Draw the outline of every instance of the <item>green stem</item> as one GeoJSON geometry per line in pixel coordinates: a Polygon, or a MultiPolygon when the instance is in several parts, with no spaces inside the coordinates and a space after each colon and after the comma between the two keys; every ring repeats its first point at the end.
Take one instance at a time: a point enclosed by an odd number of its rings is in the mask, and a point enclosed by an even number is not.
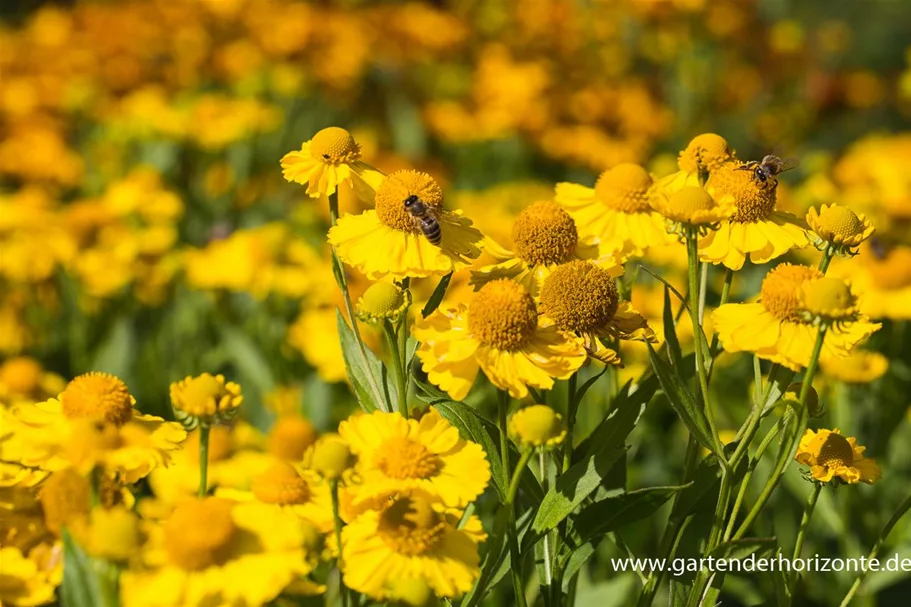
{"type": "Polygon", "coordinates": [[[398,410],[406,419],[409,415],[407,401],[407,386],[404,366],[402,360],[403,356],[399,349],[399,341],[392,323],[387,319],[383,321],[383,331],[387,347],[390,352],[392,369],[398,396],[398,410]]]}
{"type": "Polygon", "coordinates": [[[823,253],[823,256],[820,262],[819,269],[820,272],[825,275],[832,259],[834,252],[833,246],[829,243],[823,253]]]}
{"type": "Polygon", "coordinates": [[[763,489],[744,522],[735,535],[734,539],[740,538],[747,528],[767,502],[782,477],[793,454],[794,447],[800,439],[808,417],[806,406],[807,399],[818,365],[819,358],[827,330],[827,325],[824,324],[820,326],[808,366],[804,376],[799,397],[799,417],[793,434],[781,447],[775,469],[763,489]]]}
{"type": "MultiPolygon", "coordinates": [[[[552,567],[550,547],[551,541],[551,531],[548,531],[542,539],[543,543],[543,558],[544,582],[547,587],[552,583],[552,567]]],[[[548,481],[548,471],[547,460],[544,449],[539,452],[539,467],[542,489],[547,493],[548,481]]]]}
{"type": "Polygon", "coordinates": [[[199,428],[199,468],[200,466],[198,493],[198,497],[202,498],[206,497],[208,488],[207,481],[208,454],[210,427],[206,424],[200,423],[199,428]]]}
{"type": "MultiPolygon", "coordinates": [[[[709,362],[709,366],[707,379],[707,383],[710,384],[715,366],[715,358],[718,353],[719,334],[716,330],[713,335],[711,344],[709,348],[709,354],[711,358],[709,362]]],[[[726,267],[725,272],[724,280],[719,307],[726,304],[729,298],[734,272],[734,271],[726,267]]]]}
{"type": "MultiPolygon", "coordinates": [[[[353,333],[358,344],[358,351],[363,368],[370,369],[366,353],[366,347],[361,336],[347,282],[343,265],[334,247],[330,247],[334,274],[338,286],[343,296],[345,310],[353,333]]],[[[383,396],[384,392],[377,383],[373,374],[368,372],[366,376],[377,404],[385,402],[383,396]]],[[[328,196],[329,202],[330,220],[331,226],[335,227],[338,217],[338,196],[337,192],[328,196]]]]}
{"type": "Polygon", "coordinates": [[[520,460],[520,464],[515,475],[510,472],[509,441],[507,433],[507,417],[510,399],[506,391],[499,391],[498,396],[498,420],[499,424],[501,453],[504,471],[511,479],[505,503],[508,520],[507,531],[511,565],[511,574],[516,603],[520,607],[527,607],[527,603],[522,578],[522,563],[518,540],[518,532],[514,504],[515,497],[521,472],[528,460],[524,452],[520,460]]]}
{"type": "Polygon", "coordinates": [[[577,384],[577,374],[573,374],[568,381],[568,393],[567,412],[566,427],[567,431],[564,442],[563,457],[561,473],[565,473],[570,468],[573,451],[573,431],[578,407],[578,403],[576,398],[577,384]]]}
{"type": "MultiPolygon", "coordinates": [[[[823,485],[823,484],[817,481],[808,497],[804,510],[798,533],[792,558],[792,562],[796,561],[800,556],[808,527],[823,485]]],[[[794,586],[799,578],[799,574],[796,570],[791,572],[789,584],[789,588],[793,590],[794,586]]],[[[793,592],[789,594],[793,597],[793,592]]]]}
{"type": "Polygon", "coordinates": [[[348,603],[348,593],[343,581],[342,535],[342,528],[343,524],[339,512],[339,491],[337,478],[330,480],[330,489],[334,523],[334,528],[338,551],[337,566],[339,573],[339,592],[341,596],[343,606],[347,607],[348,603]]]}
{"type": "MultiPolygon", "coordinates": [[[[911,495],[909,495],[899,506],[888,522],[883,528],[878,537],[868,556],[868,560],[875,559],[892,530],[898,522],[911,508],[911,495]]],[[[857,592],[865,578],[870,567],[863,569],[855,580],[842,602],[839,607],[847,607],[857,592]]]]}

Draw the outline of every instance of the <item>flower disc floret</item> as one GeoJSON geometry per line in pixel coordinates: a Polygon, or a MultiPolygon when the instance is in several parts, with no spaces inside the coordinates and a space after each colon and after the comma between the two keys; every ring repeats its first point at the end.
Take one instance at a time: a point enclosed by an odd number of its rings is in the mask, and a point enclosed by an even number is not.
{"type": "Polygon", "coordinates": [[[402,288],[391,282],[377,282],[370,286],[359,299],[357,306],[357,317],[366,322],[380,322],[384,320],[396,321],[406,312],[411,303],[411,296],[410,291],[402,288]]]}
{"type": "Polygon", "coordinates": [[[359,145],[348,131],[342,128],[333,126],[325,128],[316,133],[311,140],[311,153],[317,158],[328,164],[334,164],[354,162],[360,158],[361,154],[359,145]]]}
{"type": "Polygon", "coordinates": [[[285,462],[280,462],[274,464],[262,474],[254,478],[251,488],[254,497],[262,502],[283,505],[303,504],[309,500],[310,496],[309,486],[293,466],[285,462]]]}
{"type": "Polygon", "coordinates": [[[711,172],[733,159],[734,155],[726,139],[714,133],[704,133],[692,139],[684,150],[680,152],[678,159],[678,166],[681,170],[691,173],[706,171],[711,172]]]}
{"type": "Polygon", "coordinates": [[[420,230],[415,221],[413,215],[404,207],[405,200],[411,196],[417,196],[432,213],[441,211],[443,203],[443,195],[442,190],[434,178],[427,173],[411,170],[402,170],[389,174],[376,191],[375,204],[377,216],[382,223],[391,228],[404,232],[414,234],[420,234],[420,230]]]}
{"type": "Polygon", "coordinates": [[[482,343],[502,350],[511,351],[518,349],[533,335],[537,326],[537,311],[533,298],[521,285],[508,279],[500,279],[486,284],[478,292],[468,311],[468,324],[471,334],[482,343]]]}
{"type": "Polygon", "coordinates": [[[91,372],[77,377],[68,383],[60,398],[63,413],[69,419],[87,418],[102,419],[118,426],[125,424],[132,418],[134,401],[123,381],[116,377],[107,373],[91,372]]]}
{"type": "Polygon", "coordinates": [[[566,331],[583,332],[596,330],[605,326],[612,320],[619,306],[619,296],[615,281],[608,271],[588,261],[575,260],[556,268],[544,283],[541,292],[541,302],[544,312],[553,319],[558,328],[566,331]]]}
{"type": "Polygon", "coordinates": [[[198,571],[214,565],[221,565],[227,560],[237,529],[232,516],[232,502],[220,498],[211,497],[196,501],[189,501],[178,505],[170,517],[163,525],[164,548],[171,563],[187,571],[198,571]]]}
{"type": "Polygon", "coordinates": [[[829,467],[852,466],[854,462],[853,449],[851,445],[846,438],[839,434],[834,433],[830,433],[825,439],[820,448],[817,457],[817,461],[818,465],[829,467]]]}
{"type": "Polygon", "coordinates": [[[763,281],[760,294],[760,301],[765,309],[781,320],[800,320],[801,305],[798,295],[800,289],[805,282],[822,276],[818,270],[804,266],[788,264],[781,264],[769,272],[763,281]]]}
{"type": "Polygon", "coordinates": [[[401,554],[412,556],[426,554],[441,540],[445,532],[445,523],[442,516],[435,510],[430,500],[418,495],[402,496],[380,514],[378,534],[389,547],[401,554]]]}
{"type": "Polygon", "coordinates": [[[578,241],[578,234],[574,220],[561,206],[552,201],[538,201],[527,207],[519,214],[513,226],[512,236],[519,257],[530,264],[556,264],[564,262],[575,252],[578,241]]]}
{"type": "Polygon", "coordinates": [[[709,194],[721,204],[731,204],[736,208],[730,219],[734,222],[747,223],[759,221],[768,217],[775,210],[776,200],[777,182],[771,181],[761,185],[754,179],[752,170],[743,170],[744,165],[734,162],[729,162],[719,167],[711,173],[705,187],[709,194]]]}
{"type": "Polygon", "coordinates": [[[39,497],[47,528],[56,533],[60,532],[62,528],[88,515],[90,508],[91,488],[87,479],[71,468],[67,468],[51,474],[41,486],[39,497]]]}
{"type": "Polygon", "coordinates": [[[652,184],[652,178],[645,169],[639,165],[631,163],[621,163],[602,173],[597,180],[594,188],[597,198],[605,205],[612,209],[626,213],[638,213],[650,210],[648,202],[648,191],[652,184]]]}
{"type": "Polygon", "coordinates": [[[382,446],[377,455],[376,466],[387,476],[398,480],[429,478],[437,472],[440,466],[439,458],[421,443],[408,437],[397,436],[389,439],[382,446]]]}
{"type": "Polygon", "coordinates": [[[806,220],[816,236],[813,243],[818,247],[823,248],[830,244],[843,249],[850,249],[857,246],[874,234],[875,229],[865,215],[859,214],[844,206],[834,204],[832,205],[823,205],[819,211],[811,207],[806,216],[806,220]]]}
{"type": "Polygon", "coordinates": [[[188,377],[171,385],[170,394],[174,410],[179,419],[184,420],[191,418],[204,420],[208,423],[230,420],[236,414],[236,410],[243,402],[240,386],[233,382],[226,382],[223,375],[212,375],[208,373],[195,377],[188,377]]]}
{"type": "Polygon", "coordinates": [[[801,309],[812,318],[832,321],[847,320],[855,316],[857,312],[857,301],[848,284],[839,278],[829,277],[821,277],[802,284],[798,293],[798,297],[801,309]]]}
{"type": "Polygon", "coordinates": [[[513,414],[509,422],[509,434],[521,445],[532,447],[550,447],[562,443],[566,435],[566,430],[562,422],[562,417],[551,408],[545,405],[534,405],[524,408],[513,414]]]}

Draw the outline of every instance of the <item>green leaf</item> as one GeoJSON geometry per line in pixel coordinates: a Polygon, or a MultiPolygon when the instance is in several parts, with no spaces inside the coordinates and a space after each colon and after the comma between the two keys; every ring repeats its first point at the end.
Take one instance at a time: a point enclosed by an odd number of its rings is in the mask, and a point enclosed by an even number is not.
{"type": "Polygon", "coordinates": [[[338,308],[336,312],[338,330],[347,372],[354,388],[355,396],[362,407],[368,412],[379,410],[387,412],[394,410],[393,403],[397,403],[398,397],[394,384],[388,380],[386,368],[373,352],[364,346],[362,351],[356,337],[338,308]],[[382,389],[386,393],[379,393],[382,389]]]}
{"type": "Polygon", "coordinates": [[[742,538],[740,539],[726,542],[719,545],[711,551],[710,556],[720,559],[735,560],[740,560],[748,557],[752,554],[762,555],[771,554],[778,548],[778,542],[776,538],[742,538]]]}
{"type": "Polygon", "coordinates": [[[63,607],[115,607],[118,603],[116,570],[106,562],[98,561],[86,555],[73,540],[67,529],[63,529],[62,537],[64,551],[63,558],[64,566],[61,590],[61,603],[63,607]]]}
{"type": "Polygon", "coordinates": [[[709,426],[703,412],[697,405],[694,396],[687,385],[683,382],[677,372],[663,360],[658,355],[650,343],[646,342],[653,368],[672,407],[699,443],[713,452],[715,447],[709,426]]]}
{"type": "Polygon", "coordinates": [[[565,473],[559,477],[554,485],[545,495],[532,524],[532,530],[537,533],[544,533],[554,528],[572,512],[579,504],[595,490],[610,471],[614,462],[625,452],[625,448],[615,444],[610,444],[601,449],[597,450],[595,454],[574,465],[565,473]]]}
{"type": "Polygon", "coordinates": [[[503,566],[509,562],[509,555],[506,542],[508,518],[505,510],[501,509],[497,511],[489,538],[484,547],[486,552],[480,575],[472,590],[463,599],[462,605],[469,607],[476,605],[482,600],[491,586],[495,585],[498,573],[507,568],[503,566]]]}
{"type": "Polygon", "coordinates": [[[689,486],[689,485],[644,488],[609,497],[584,507],[573,518],[573,525],[583,542],[587,542],[598,536],[603,535],[653,514],[667,502],[673,495],[689,486]]]}
{"type": "MultiPolygon", "coordinates": [[[[474,409],[464,403],[450,400],[438,400],[432,404],[440,415],[458,429],[463,438],[480,444],[487,456],[491,471],[491,478],[495,488],[502,501],[506,498],[509,480],[504,469],[495,437],[487,426],[488,422],[481,417],[474,409]]],[[[494,425],[494,433],[498,431],[494,425]]]]}
{"type": "Polygon", "coordinates": [[[717,458],[713,455],[709,455],[700,462],[691,482],[682,492],[679,499],[673,516],[681,519],[696,511],[703,510],[712,510],[717,499],[720,482],[721,470],[717,458]]]}
{"type": "Polygon", "coordinates": [[[658,381],[653,375],[634,388],[631,380],[625,384],[613,401],[612,409],[608,415],[583,442],[578,445],[574,452],[574,462],[581,461],[584,457],[593,455],[596,451],[623,444],[626,438],[634,428],[645,408],[657,389],[658,381]]]}
{"type": "Polygon", "coordinates": [[[446,292],[454,273],[451,272],[442,277],[422,310],[422,317],[426,318],[438,308],[446,292]]]}
{"type": "Polygon", "coordinates": [[[673,312],[671,307],[670,292],[667,285],[664,286],[664,304],[663,319],[665,342],[667,345],[671,363],[676,369],[682,369],[682,353],[679,341],[676,332],[676,325],[673,312]]]}

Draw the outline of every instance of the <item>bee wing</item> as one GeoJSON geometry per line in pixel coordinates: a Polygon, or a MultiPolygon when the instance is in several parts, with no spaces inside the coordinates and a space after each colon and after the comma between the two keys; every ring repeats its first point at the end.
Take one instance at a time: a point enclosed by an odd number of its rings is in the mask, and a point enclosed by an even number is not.
{"type": "Polygon", "coordinates": [[[782,159],[782,163],[781,167],[780,172],[791,170],[799,166],[800,163],[798,159],[792,157],[790,158],[786,158],[782,159]]]}

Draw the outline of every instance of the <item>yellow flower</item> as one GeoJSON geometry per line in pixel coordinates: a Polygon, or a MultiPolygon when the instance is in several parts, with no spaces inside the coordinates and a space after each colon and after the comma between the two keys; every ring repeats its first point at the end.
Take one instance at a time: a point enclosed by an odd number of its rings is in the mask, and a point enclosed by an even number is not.
{"type": "Polygon", "coordinates": [[[861,312],[873,318],[889,318],[899,320],[911,319],[911,247],[901,245],[887,246],[875,239],[862,244],[862,254],[853,260],[835,259],[827,275],[839,276],[848,279],[863,295],[860,305],[861,312]]]}
{"type": "Polygon", "coordinates": [[[829,358],[821,361],[821,370],[827,376],[846,383],[866,384],[881,378],[889,369],[889,359],[878,352],[857,349],[845,358],[829,358]]]}
{"type": "Polygon", "coordinates": [[[847,283],[839,278],[824,276],[805,281],[801,284],[797,294],[798,304],[805,319],[816,324],[825,323],[825,324],[849,322],[855,320],[858,315],[857,298],[847,283]]]}
{"type": "Polygon", "coordinates": [[[681,170],[657,181],[649,191],[649,201],[652,208],[669,220],[668,231],[678,233],[679,229],[672,224],[681,224],[700,227],[704,234],[705,228],[717,228],[719,222],[729,218],[736,208],[731,204],[721,204],[706,191],[700,183],[699,173],[685,171],[681,170]]]}
{"type": "Polygon", "coordinates": [[[116,506],[109,509],[99,507],[92,510],[87,521],[73,528],[75,537],[88,554],[95,557],[121,562],[129,560],[136,555],[141,546],[141,536],[138,517],[130,510],[123,506],[116,506]]]}
{"type": "Polygon", "coordinates": [[[715,310],[712,315],[713,324],[726,351],[732,352],[749,351],[763,359],[778,363],[796,371],[808,365],[817,335],[816,324],[821,315],[835,315],[845,320],[833,324],[826,334],[820,360],[832,357],[845,357],[860,343],[881,327],[861,315],[841,316],[849,311],[851,302],[843,299],[844,291],[840,289],[829,289],[820,272],[813,268],[783,264],[770,271],[763,282],[758,303],[726,304],[715,310]]]}
{"type": "Polygon", "coordinates": [[[55,601],[55,587],[60,584],[60,579],[54,579],[53,571],[44,570],[36,560],[25,556],[19,548],[4,545],[0,550],[0,563],[2,563],[2,573],[0,573],[0,604],[21,607],[28,607],[47,604],[55,601]]]}
{"type": "Polygon", "coordinates": [[[479,564],[478,543],[486,538],[478,518],[472,515],[461,528],[457,527],[461,512],[444,511],[442,505],[419,493],[401,495],[380,511],[371,510],[360,515],[343,529],[342,536],[345,585],[376,600],[381,601],[401,592],[401,580],[417,578],[426,582],[437,596],[455,598],[469,591],[480,573],[479,564]]]}
{"type": "Polygon", "coordinates": [[[170,394],[173,410],[177,419],[190,429],[201,423],[210,424],[230,421],[235,417],[243,399],[240,386],[233,382],[226,382],[223,375],[212,375],[207,372],[195,377],[189,376],[182,380],[172,383],[170,387],[170,394]]]}
{"type": "Polygon", "coordinates": [[[620,358],[616,351],[604,345],[600,338],[656,342],[656,337],[644,318],[626,302],[621,302],[614,279],[606,270],[588,261],[577,260],[558,266],[545,281],[541,293],[541,308],[544,315],[553,322],[558,330],[579,335],[582,339],[588,355],[606,364],[621,365],[620,358]]]}
{"type": "Polygon", "coordinates": [[[56,534],[60,534],[63,527],[69,526],[89,515],[91,504],[91,486],[86,478],[71,468],[66,468],[52,473],[40,487],[38,496],[44,515],[44,521],[47,528],[56,534]]]}
{"type": "Polygon", "coordinates": [[[410,291],[390,282],[377,282],[370,286],[357,302],[357,317],[364,322],[381,322],[385,320],[395,323],[406,313],[411,303],[411,295],[410,291]]]}
{"type": "Polygon", "coordinates": [[[812,243],[822,251],[830,245],[834,247],[836,252],[844,256],[856,254],[856,247],[873,235],[876,230],[864,214],[857,214],[850,209],[836,204],[828,205],[823,204],[819,211],[811,206],[805,218],[814,233],[808,235],[812,243]]]}
{"type": "Polygon", "coordinates": [[[867,447],[858,446],[854,437],[843,437],[837,429],[831,430],[821,429],[817,432],[808,429],[801,439],[795,458],[799,463],[810,466],[810,475],[819,482],[828,483],[834,480],[849,484],[855,484],[861,481],[873,485],[881,476],[881,471],[875,460],[864,458],[863,453],[867,447]]]}
{"type": "Polygon", "coordinates": [[[705,187],[706,191],[722,206],[732,205],[735,209],[729,220],[723,222],[718,230],[708,232],[699,242],[701,259],[739,271],[748,256],[753,263],[765,263],[783,255],[793,248],[805,246],[807,242],[806,228],[802,221],[791,214],[775,210],[777,195],[777,180],[762,186],[755,181],[750,170],[742,170],[742,164],[731,161],[711,173],[705,187]]]}
{"type": "Polygon", "coordinates": [[[551,408],[545,405],[531,405],[516,412],[511,416],[508,425],[508,430],[511,437],[521,445],[527,447],[538,447],[551,448],[562,443],[567,433],[561,416],[551,408]]]}
{"type": "Polygon", "coordinates": [[[17,462],[26,467],[54,471],[73,466],[82,473],[87,473],[97,465],[118,476],[124,483],[132,483],[148,475],[152,470],[169,462],[173,453],[180,449],[186,434],[179,424],[141,413],[132,408],[133,400],[120,379],[104,374],[87,374],[74,379],[58,398],[35,404],[16,405],[8,410],[0,409],[0,424],[8,434],[0,448],[0,459],[17,462]]]}
{"type": "Polygon", "coordinates": [[[417,355],[430,380],[457,400],[465,398],[481,369],[492,383],[515,398],[524,398],[528,393],[528,385],[543,389],[551,389],[554,378],[567,379],[585,362],[586,354],[581,340],[566,334],[544,318],[539,324],[537,308],[531,295],[520,284],[504,279],[489,282],[481,288],[470,305],[461,304],[454,309],[438,310],[427,318],[417,320],[413,333],[421,343],[417,355]]]}
{"type": "Polygon", "coordinates": [[[652,185],[652,178],[641,166],[630,163],[622,163],[601,174],[593,188],[571,183],[557,183],[555,201],[566,209],[584,234],[598,237],[603,251],[641,256],[647,248],[667,244],[674,241],[666,232],[664,219],[648,205],[648,192],[652,185]]]}
{"type": "Polygon", "coordinates": [[[34,402],[46,399],[61,392],[65,387],[65,382],[58,375],[45,371],[39,362],[29,357],[22,356],[9,359],[0,364],[0,402],[11,404],[21,401],[29,401],[34,402]]]}
{"type": "Polygon", "coordinates": [[[372,200],[376,188],[383,177],[381,173],[360,160],[361,152],[360,147],[349,132],[339,127],[328,127],[316,133],[312,139],[303,143],[300,150],[287,153],[281,160],[284,178],[289,181],[307,185],[307,195],[314,198],[335,193],[337,188],[344,183],[353,189],[359,198],[366,201],[372,200]]]}
{"type": "Polygon", "coordinates": [[[397,413],[375,412],[369,415],[355,415],[340,424],[338,431],[358,457],[356,471],[360,478],[360,484],[348,488],[354,492],[354,506],[360,502],[394,495],[404,490],[417,489],[436,497],[450,507],[464,507],[484,491],[490,479],[490,469],[483,450],[478,444],[461,439],[458,430],[441,417],[432,407],[419,421],[406,419],[397,413]]]}
{"type": "Polygon", "coordinates": [[[442,190],[429,174],[403,169],[389,175],[377,188],[375,198],[375,209],[356,215],[345,215],[339,219],[337,225],[330,229],[328,239],[344,262],[362,271],[372,280],[390,276],[395,278],[441,276],[468,266],[471,260],[479,257],[483,236],[461,212],[444,209],[442,190]],[[428,208],[440,225],[441,237],[439,244],[433,244],[422,232],[414,216],[405,208],[404,201],[412,196],[417,196],[428,208]]]}
{"type": "Polygon", "coordinates": [[[305,452],[317,440],[317,433],[312,423],[301,415],[282,415],[273,424],[266,439],[268,452],[282,459],[289,461],[301,461],[305,452]]]}
{"type": "Polygon", "coordinates": [[[704,133],[693,138],[686,147],[678,156],[678,168],[686,173],[698,176],[700,172],[710,173],[725,164],[734,160],[735,153],[730,147],[726,139],[714,133],[704,133]]]}
{"type": "Polygon", "coordinates": [[[512,236],[515,252],[501,248],[490,240],[486,241],[485,251],[491,253],[500,262],[472,271],[471,285],[477,288],[492,280],[509,277],[523,285],[533,296],[537,297],[544,280],[558,265],[574,259],[592,259],[609,270],[612,276],[620,276],[624,270],[611,255],[602,256],[597,239],[591,236],[579,238],[574,220],[562,207],[552,201],[539,201],[525,208],[518,216],[513,225],[512,236]]]}
{"type": "Polygon", "coordinates": [[[306,467],[325,479],[334,480],[340,479],[353,465],[355,461],[350,447],[344,439],[337,434],[327,433],[320,437],[306,453],[304,461],[306,467]]]}
{"type": "Polygon", "coordinates": [[[275,505],[256,502],[237,503],[217,497],[182,502],[163,524],[150,526],[148,543],[143,551],[144,566],[136,565],[121,574],[121,599],[125,607],[199,607],[211,605],[259,606],[271,601],[300,577],[308,574],[311,568],[304,549],[306,523],[293,513],[275,505]]]}

